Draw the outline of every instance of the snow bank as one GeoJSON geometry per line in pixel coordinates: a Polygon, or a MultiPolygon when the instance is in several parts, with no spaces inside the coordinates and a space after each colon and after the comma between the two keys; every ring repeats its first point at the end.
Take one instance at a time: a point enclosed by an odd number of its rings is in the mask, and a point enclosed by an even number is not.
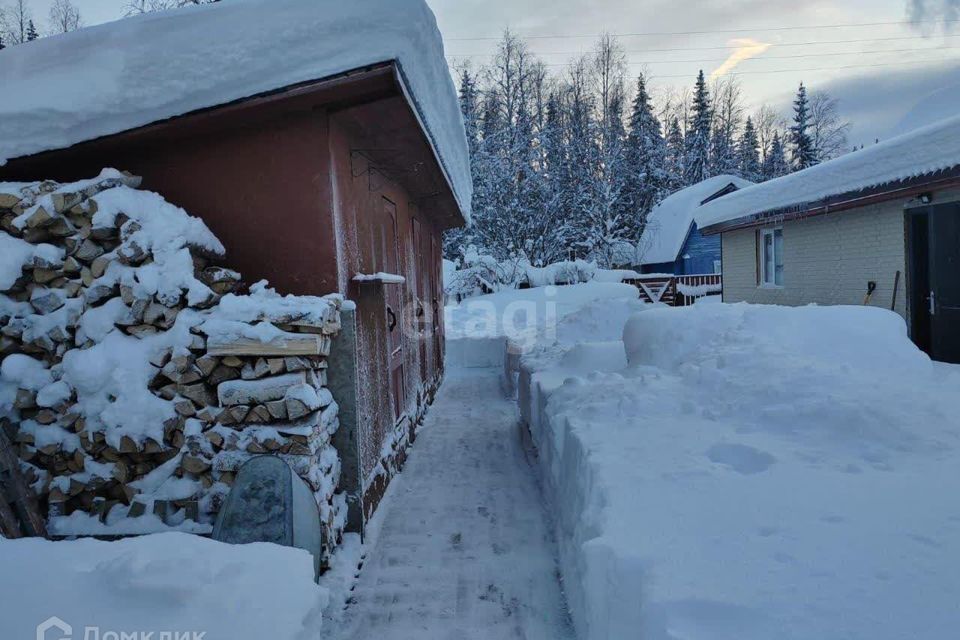
{"type": "Polygon", "coordinates": [[[636,299],[640,296],[636,287],[627,284],[604,282],[589,282],[581,284],[557,287],[550,286],[530,289],[505,291],[473,298],[445,307],[445,327],[448,341],[463,338],[506,337],[517,341],[556,330],[556,321],[597,301],[623,298],[636,299]]]}
{"type": "Polygon", "coordinates": [[[960,116],[956,116],[845,155],[804,170],[746,188],[705,205],[699,210],[696,219],[700,228],[763,212],[806,205],[831,196],[855,192],[933,173],[960,165],[960,116]]]}
{"type": "Polygon", "coordinates": [[[552,344],[557,338],[561,319],[599,301],[620,300],[638,300],[638,289],[631,285],[608,282],[589,282],[581,284],[557,287],[551,286],[519,290],[512,290],[470,298],[445,308],[445,323],[447,342],[447,355],[451,365],[482,367],[502,366],[508,340],[518,352],[525,352],[540,343],[552,344]]]}
{"type": "Polygon", "coordinates": [[[462,211],[469,217],[472,189],[466,140],[456,93],[444,56],[443,45],[433,14],[424,0],[234,0],[224,3],[151,13],[41,39],[25,47],[9,47],[0,53],[0,86],[4,86],[4,99],[0,104],[0,161],[68,146],[206,108],[392,60],[398,60],[413,101],[449,177],[462,211]]]}
{"type": "MultiPolygon", "coordinates": [[[[738,189],[748,187],[754,183],[732,175],[718,175],[673,193],[650,211],[639,244],[639,252],[642,264],[654,264],[672,262],[676,260],[690,231],[699,208],[704,201],[731,185],[738,189]]],[[[731,195],[727,193],[722,199],[731,195]]]]}
{"type": "Polygon", "coordinates": [[[587,344],[564,352],[565,360],[547,357],[533,377],[547,380],[551,393],[521,395],[521,404],[539,452],[545,487],[556,508],[565,588],[580,636],[586,640],[638,637],[655,640],[846,638],[852,640],[951,637],[960,622],[960,587],[953,570],[960,562],[960,508],[943,490],[960,482],[960,416],[956,413],[960,367],[933,364],[908,341],[901,318],[884,310],[856,307],[783,307],[714,304],[677,308],[647,306],[626,324],[623,343],[587,344]],[[617,345],[630,365],[615,371],[617,345]]]}
{"type": "Polygon", "coordinates": [[[101,637],[110,632],[152,632],[155,638],[168,631],[205,633],[208,640],[262,638],[300,640],[319,634],[321,610],[327,600],[327,591],[313,583],[313,562],[307,551],[270,544],[230,545],[187,534],[167,533],[107,543],[89,539],[56,543],[40,539],[0,540],[0,600],[4,614],[0,618],[0,638],[35,638],[37,626],[54,615],[72,627],[72,638],[83,638],[85,627],[99,627],[101,637]]]}

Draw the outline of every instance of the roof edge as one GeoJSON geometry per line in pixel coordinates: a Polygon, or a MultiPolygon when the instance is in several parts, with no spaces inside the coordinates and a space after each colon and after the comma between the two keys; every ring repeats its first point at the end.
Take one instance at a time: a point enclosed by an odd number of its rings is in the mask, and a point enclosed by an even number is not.
{"type": "Polygon", "coordinates": [[[407,79],[403,71],[402,64],[399,60],[394,60],[392,66],[394,70],[395,79],[405,100],[410,107],[427,141],[431,151],[457,206],[463,226],[467,224],[470,216],[470,203],[461,203],[461,196],[455,187],[450,173],[437,148],[436,140],[426,124],[418,103],[409,88],[407,79]]]}
{"type": "Polygon", "coordinates": [[[360,79],[361,77],[387,73],[390,68],[396,66],[394,60],[387,60],[366,65],[332,75],[305,81],[200,108],[107,134],[91,137],[65,146],[48,149],[34,153],[8,158],[1,166],[32,158],[58,153],[84,145],[96,142],[144,132],[175,122],[215,112],[232,111],[290,98],[360,79]]]}
{"type": "Polygon", "coordinates": [[[916,196],[930,189],[939,189],[960,186],[960,163],[949,168],[904,180],[898,180],[855,191],[850,191],[825,197],[817,200],[779,208],[763,210],[728,220],[700,227],[701,234],[709,235],[765,225],[774,222],[780,222],[800,219],[844,211],[900,198],[916,196]]]}

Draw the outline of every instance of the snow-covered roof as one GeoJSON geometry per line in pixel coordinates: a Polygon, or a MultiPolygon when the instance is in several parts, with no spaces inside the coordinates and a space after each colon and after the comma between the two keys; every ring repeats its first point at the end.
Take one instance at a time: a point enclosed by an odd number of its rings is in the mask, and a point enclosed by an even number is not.
{"type": "MultiPolygon", "coordinates": [[[[655,264],[673,262],[679,254],[688,235],[696,213],[701,204],[731,184],[740,189],[747,187],[754,183],[732,175],[718,175],[673,193],[652,209],[648,217],[646,226],[640,240],[641,264],[655,264]]],[[[726,199],[730,195],[725,195],[717,200],[726,199]]]]}
{"type": "Polygon", "coordinates": [[[455,89],[445,61],[442,39],[433,14],[424,0],[232,0],[225,2],[142,15],[42,39],[0,51],[0,165],[10,159],[68,146],[210,107],[388,61],[397,61],[417,110],[445,170],[464,216],[469,216],[472,191],[467,145],[455,89]]]}
{"type": "Polygon", "coordinates": [[[703,206],[697,214],[697,224],[702,228],[765,212],[815,205],[824,199],[843,194],[850,194],[932,174],[960,166],[960,117],[952,117],[804,170],[750,187],[703,206]]]}

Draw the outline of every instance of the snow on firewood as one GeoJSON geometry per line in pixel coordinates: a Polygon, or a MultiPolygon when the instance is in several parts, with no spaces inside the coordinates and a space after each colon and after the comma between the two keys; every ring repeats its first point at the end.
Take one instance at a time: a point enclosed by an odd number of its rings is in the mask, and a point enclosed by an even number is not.
{"type": "Polygon", "coordinates": [[[22,268],[27,264],[38,261],[50,266],[57,266],[62,263],[63,251],[50,245],[32,245],[23,240],[3,234],[0,238],[0,290],[10,288],[20,276],[22,268]]]}
{"type": "Polygon", "coordinates": [[[325,519],[327,550],[337,543],[342,526],[341,499],[334,495],[339,469],[329,438],[338,426],[337,407],[325,385],[331,338],[339,331],[342,297],[281,296],[261,281],[244,294],[240,274],[212,261],[224,259],[224,248],[203,222],[154,194],[135,190],[138,179],[107,169],[95,179],[62,185],[52,182],[0,184],[0,344],[0,425],[15,443],[24,472],[35,491],[49,503],[49,529],[55,535],[128,534],[173,529],[207,532],[239,465],[250,456],[267,453],[283,456],[312,487],[325,519]],[[230,469],[215,464],[221,454],[231,455],[230,469]]]}

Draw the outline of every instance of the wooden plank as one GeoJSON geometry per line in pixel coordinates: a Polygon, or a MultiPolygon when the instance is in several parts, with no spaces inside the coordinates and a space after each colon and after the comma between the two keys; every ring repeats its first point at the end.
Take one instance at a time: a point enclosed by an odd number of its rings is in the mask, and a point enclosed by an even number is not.
{"type": "Polygon", "coordinates": [[[0,535],[9,539],[13,539],[22,537],[22,533],[20,529],[19,522],[9,505],[3,486],[0,486],[0,535]]]}
{"type": "Polygon", "coordinates": [[[268,342],[262,342],[256,339],[242,338],[234,338],[225,340],[212,336],[208,339],[207,350],[208,355],[219,356],[292,356],[321,355],[325,356],[329,354],[330,340],[327,336],[306,333],[300,334],[287,332],[268,342]]]}
{"type": "Polygon", "coordinates": [[[287,391],[294,386],[314,383],[313,371],[302,371],[293,373],[253,380],[234,380],[221,383],[217,389],[220,406],[224,407],[244,404],[262,404],[283,399],[287,391]]]}
{"type": "Polygon", "coordinates": [[[19,461],[14,448],[5,431],[0,428],[0,482],[3,486],[3,491],[18,516],[22,529],[27,536],[47,537],[45,521],[40,513],[34,494],[23,478],[19,465],[19,461]]]}

